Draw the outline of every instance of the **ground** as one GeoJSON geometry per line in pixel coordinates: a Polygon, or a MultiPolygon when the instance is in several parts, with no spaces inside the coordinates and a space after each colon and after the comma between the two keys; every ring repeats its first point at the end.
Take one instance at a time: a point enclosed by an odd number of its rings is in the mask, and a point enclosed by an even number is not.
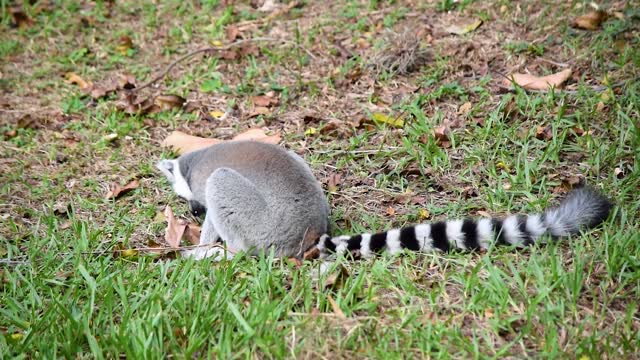
{"type": "Polygon", "coordinates": [[[640,347],[640,197],[640,101],[640,2],[634,1],[602,2],[608,18],[592,30],[580,29],[573,21],[593,11],[592,2],[482,1],[352,1],[242,2],[209,0],[200,2],[158,1],[89,2],[64,0],[54,6],[47,0],[10,8],[3,2],[0,44],[0,174],[0,351],[3,357],[143,357],[344,358],[494,358],[636,358],[640,347]],[[176,154],[160,145],[172,130],[226,140],[252,127],[282,136],[281,144],[303,155],[328,193],[334,234],[382,230],[415,222],[536,211],[555,203],[572,187],[585,182],[599,189],[617,204],[604,226],[563,241],[522,250],[495,248],[487,252],[385,256],[372,260],[341,259],[327,277],[315,278],[320,261],[295,262],[240,256],[229,262],[199,262],[136,250],[165,241],[163,210],[169,204],[179,218],[195,221],[153,165],[176,154]],[[504,81],[511,73],[551,74],[571,68],[571,75],[563,89],[526,90],[504,81]],[[220,47],[250,37],[268,40],[244,43],[228,51],[200,54],[181,62],[157,83],[126,99],[124,87],[141,86],[182,55],[205,46],[220,47]],[[179,95],[178,104],[155,99],[163,108],[134,108],[133,103],[167,94],[179,95]],[[116,199],[105,196],[115,183],[123,185],[137,179],[138,187],[116,199]]]}

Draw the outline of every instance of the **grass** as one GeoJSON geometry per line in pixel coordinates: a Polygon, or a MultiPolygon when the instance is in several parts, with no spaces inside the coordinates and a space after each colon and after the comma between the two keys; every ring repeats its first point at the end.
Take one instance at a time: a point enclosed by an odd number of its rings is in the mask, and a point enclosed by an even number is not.
{"type": "Polygon", "coordinates": [[[2,151],[0,197],[0,358],[60,357],[105,358],[121,357],[316,358],[635,358],[640,350],[640,198],[640,123],[640,51],[637,2],[608,7],[617,14],[595,32],[570,28],[570,20],[590,10],[587,1],[553,5],[530,1],[509,2],[439,1],[410,6],[401,2],[361,1],[309,2],[264,22],[265,15],[243,3],[225,7],[217,1],[188,3],[173,1],[100,3],[64,1],[57,6],[25,5],[24,14],[33,21],[18,27],[6,4],[1,6],[0,69],[2,151]],[[303,155],[326,188],[330,176],[341,176],[336,189],[328,192],[335,233],[375,231],[414,222],[456,217],[536,211],[553,204],[577,179],[596,186],[617,203],[614,214],[601,228],[561,242],[519,251],[495,248],[485,253],[409,254],[366,261],[339,260],[326,275],[318,277],[319,261],[304,262],[301,267],[269,257],[237,257],[230,262],[213,263],[146,255],[114,256],[114,249],[132,249],[163,241],[164,223],[157,213],[170,204],[178,216],[189,219],[187,206],[175,196],[153,166],[159,158],[175,156],[158,145],[175,128],[197,135],[226,138],[255,126],[281,132],[284,144],[303,155]],[[213,121],[175,109],[149,115],[127,115],[115,109],[115,94],[94,102],[74,85],[63,82],[66,71],[97,83],[126,72],[144,82],[181,54],[216,41],[227,43],[226,29],[240,26],[244,37],[281,37],[314,53],[313,58],[296,46],[259,42],[260,55],[230,60],[201,57],[180,65],[154,89],[141,94],[172,93],[201,102],[207,111],[236,110],[227,119],[213,121]],[[375,74],[366,66],[386,30],[401,33],[406,27],[422,30],[422,43],[432,55],[428,63],[409,75],[375,74]],[[517,70],[549,75],[567,65],[575,72],[566,90],[546,92],[507,91],[499,86],[503,75],[517,70]],[[267,115],[252,116],[251,97],[274,91],[281,101],[267,115]],[[470,18],[484,19],[482,27],[464,36],[444,35],[440,29],[470,18]],[[110,183],[124,184],[136,177],[139,188],[115,201],[103,199],[110,183]],[[445,120],[461,120],[445,142],[432,134],[445,120]],[[405,119],[402,128],[370,121],[375,112],[405,119]],[[124,34],[132,40],[133,48],[117,50],[124,34]],[[336,42],[356,55],[347,60],[336,42]]]}

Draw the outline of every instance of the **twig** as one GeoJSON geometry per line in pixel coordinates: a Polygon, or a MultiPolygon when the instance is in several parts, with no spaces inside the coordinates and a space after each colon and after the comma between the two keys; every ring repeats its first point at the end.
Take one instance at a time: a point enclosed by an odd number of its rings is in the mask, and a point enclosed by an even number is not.
{"type": "Polygon", "coordinates": [[[166,76],[177,64],[198,54],[206,52],[223,51],[228,50],[242,44],[250,42],[281,42],[295,46],[305,51],[312,59],[317,60],[317,58],[307,49],[298,44],[287,40],[271,38],[251,38],[249,39],[243,39],[221,47],[208,47],[195,50],[186,54],[174,61],[163,70],[158,76],[138,87],[128,90],[130,93],[134,93],[142,89],[149,87],[166,76]]]}
{"type": "Polygon", "coordinates": [[[28,261],[13,260],[7,259],[0,259],[0,265],[6,265],[13,266],[27,264],[32,264],[28,261]]]}

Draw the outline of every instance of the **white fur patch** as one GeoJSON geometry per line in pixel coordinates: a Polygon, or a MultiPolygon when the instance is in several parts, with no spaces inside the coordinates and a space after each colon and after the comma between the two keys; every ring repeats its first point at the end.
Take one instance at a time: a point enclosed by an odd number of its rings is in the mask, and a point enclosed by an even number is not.
{"type": "Polygon", "coordinates": [[[371,258],[372,256],[371,249],[370,251],[370,246],[371,234],[362,234],[361,247],[360,252],[362,257],[365,258],[371,258]]]}
{"type": "Polygon", "coordinates": [[[174,167],[173,172],[175,181],[173,184],[173,188],[177,195],[187,200],[193,200],[193,194],[191,190],[189,185],[181,172],[179,165],[177,160],[173,160],[174,162],[174,167]]]}
{"type": "Polygon", "coordinates": [[[399,253],[402,249],[400,241],[400,230],[398,229],[392,229],[387,232],[386,242],[387,244],[388,252],[391,254],[395,254],[399,253]]]}
{"type": "Polygon", "coordinates": [[[419,224],[414,227],[416,239],[420,247],[421,251],[430,251],[433,247],[433,241],[430,236],[430,232],[431,228],[429,224],[419,224]]]}
{"type": "Polygon", "coordinates": [[[480,247],[484,249],[488,249],[493,241],[493,231],[491,219],[484,218],[477,221],[477,232],[478,240],[480,247]]]}
{"type": "Polygon", "coordinates": [[[348,245],[346,241],[341,241],[336,247],[336,253],[340,255],[345,253],[347,249],[347,245],[348,245]]]}
{"type": "Polygon", "coordinates": [[[463,220],[454,220],[446,222],[446,233],[450,246],[455,247],[462,249],[466,249],[464,242],[464,235],[462,231],[463,220]]]}
{"type": "Polygon", "coordinates": [[[513,215],[508,217],[503,221],[502,226],[502,230],[505,240],[510,244],[520,246],[523,244],[523,234],[520,232],[518,224],[518,215],[513,215]]]}
{"type": "Polygon", "coordinates": [[[531,234],[532,239],[535,241],[546,232],[546,228],[542,222],[540,214],[532,214],[528,216],[526,222],[526,227],[527,231],[531,234]]]}

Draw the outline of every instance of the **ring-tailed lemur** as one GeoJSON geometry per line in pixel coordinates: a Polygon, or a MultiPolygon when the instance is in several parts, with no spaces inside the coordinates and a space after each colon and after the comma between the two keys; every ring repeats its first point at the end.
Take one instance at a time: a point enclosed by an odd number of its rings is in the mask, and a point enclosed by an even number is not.
{"type": "MultiPolygon", "coordinates": [[[[556,207],[539,214],[509,216],[504,219],[456,220],[416,225],[374,234],[346,235],[331,238],[327,233],[329,208],[319,184],[302,158],[275,145],[249,141],[223,143],[184,155],[174,160],[162,160],[157,165],[172,184],[175,192],[189,201],[193,213],[207,211],[200,240],[201,244],[210,244],[222,238],[232,249],[250,251],[273,250],[276,256],[299,257],[316,242],[321,254],[358,251],[364,258],[384,250],[395,253],[405,249],[418,251],[489,248],[492,244],[524,246],[540,241],[543,235],[549,235],[553,238],[567,236],[598,225],[607,218],[612,205],[606,198],[593,189],[585,187],[574,190],[556,207]]],[[[219,251],[197,249],[187,254],[198,258],[219,255],[219,251]]]]}
{"type": "MultiPolygon", "coordinates": [[[[329,208],[321,187],[308,166],[301,157],[278,146],[252,141],[234,141],[223,143],[185,154],[174,160],[162,160],[157,165],[171,183],[175,192],[188,201],[195,216],[207,210],[199,242],[204,245],[213,243],[222,238],[231,249],[255,252],[262,250],[273,251],[276,256],[301,258],[304,252],[313,246],[322,234],[327,233],[329,208]]],[[[185,254],[199,258],[221,255],[218,248],[208,249],[196,249],[185,254]]]]}

